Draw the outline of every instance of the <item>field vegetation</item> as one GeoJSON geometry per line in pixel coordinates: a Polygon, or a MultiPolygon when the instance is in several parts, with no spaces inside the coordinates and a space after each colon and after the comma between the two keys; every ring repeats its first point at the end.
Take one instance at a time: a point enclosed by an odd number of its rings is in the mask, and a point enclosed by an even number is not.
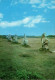
{"type": "MultiPolygon", "coordinates": [[[[4,38],[1,37],[0,40],[0,79],[3,80],[49,80],[47,79],[52,80],[54,80],[55,78],[55,53],[52,53],[38,50],[41,48],[41,39],[39,38],[28,38],[29,44],[28,42],[29,46],[28,47],[24,46],[22,46],[22,43],[21,45],[23,38],[17,39],[19,40],[19,44],[11,43],[13,42],[8,42],[8,40],[4,38]]],[[[49,38],[49,47],[51,51],[55,50],[55,38],[49,38]]]]}

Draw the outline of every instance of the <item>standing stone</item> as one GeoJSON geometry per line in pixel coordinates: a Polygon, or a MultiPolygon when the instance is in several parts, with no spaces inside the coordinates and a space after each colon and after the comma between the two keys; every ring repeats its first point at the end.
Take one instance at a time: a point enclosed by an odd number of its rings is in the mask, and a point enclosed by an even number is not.
{"type": "Polygon", "coordinates": [[[8,41],[12,41],[12,36],[9,34],[7,37],[8,41]]]}
{"type": "Polygon", "coordinates": [[[13,40],[14,43],[18,43],[18,39],[17,35],[14,35],[13,40]]]}
{"type": "Polygon", "coordinates": [[[47,50],[49,49],[48,44],[49,41],[48,40],[46,37],[45,33],[43,33],[41,38],[42,44],[42,49],[47,50]]]}
{"type": "Polygon", "coordinates": [[[23,45],[28,45],[28,41],[25,34],[24,33],[23,45]]]}

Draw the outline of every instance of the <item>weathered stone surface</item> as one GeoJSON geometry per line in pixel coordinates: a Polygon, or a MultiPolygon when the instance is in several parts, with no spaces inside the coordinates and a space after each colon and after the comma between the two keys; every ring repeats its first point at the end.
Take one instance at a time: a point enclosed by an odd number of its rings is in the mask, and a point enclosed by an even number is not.
{"type": "Polygon", "coordinates": [[[12,38],[10,34],[7,36],[7,39],[10,41],[12,41],[12,38]]]}
{"type": "Polygon", "coordinates": [[[13,40],[14,43],[18,43],[18,39],[17,35],[14,35],[13,40]]]}
{"type": "Polygon", "coordinates": [[[28,41],[25,34],[24,33],[23,45],[28,45],[28,41]]]}
{"type": "Polygon", "coordinates": [[[42,44],[42,48],[48,50],[49,49],[48,44],[49,42],[45,35],[45,33],[41,35],[43,36],[41,38],[42,44]]]}

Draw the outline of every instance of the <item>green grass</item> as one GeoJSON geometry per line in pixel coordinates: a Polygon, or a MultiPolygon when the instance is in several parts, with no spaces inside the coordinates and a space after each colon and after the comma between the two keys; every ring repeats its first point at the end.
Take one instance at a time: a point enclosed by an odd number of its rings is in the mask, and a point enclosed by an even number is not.
{"type": "MultiPolygon", "coordinates": [[[[50,79],[54,80],[55,78],[55,53],[46,52],[42,51],[39,51],[39,50],[41,47],[41,43],[40,38],[31,38],[27,39],[29,40],[29,46],[31,47],[25,47],[21,45],[23,44],[14,44],[10,42],[9,43],[7,39],[4,39],[0,38],[0,78],[3,80],[38,80],[36,79],[41,80],[46,80],[50,79]]],[[[50,43],[49,44],[50,50],[55,50],[55,39],[50,39],[50,43]]],[[[19,39],[19,43],[21,43],[22,39],[19,39]]]]}

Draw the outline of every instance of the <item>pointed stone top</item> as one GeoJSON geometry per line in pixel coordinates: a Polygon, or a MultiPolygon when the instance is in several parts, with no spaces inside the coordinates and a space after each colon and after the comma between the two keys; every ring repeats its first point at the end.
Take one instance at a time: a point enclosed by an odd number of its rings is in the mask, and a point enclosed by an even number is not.
{"type": "Polygon", "coordinates": [[[44,33],[43,32],[42,37],[46,37],[46,33],[44,33]]]}
{"type": "Polygon", "coordinates": [[[26,40],[26,35],[24,33],[24,37],[26,40]]]}

